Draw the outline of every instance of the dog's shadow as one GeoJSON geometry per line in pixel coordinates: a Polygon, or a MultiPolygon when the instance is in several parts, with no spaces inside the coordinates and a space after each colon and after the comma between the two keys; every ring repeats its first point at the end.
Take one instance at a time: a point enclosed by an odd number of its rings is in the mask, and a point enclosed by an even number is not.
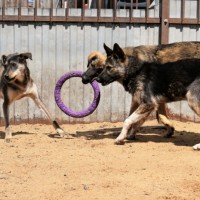
{"type": "MultiPolygon", "coordinates": [[[[19,135],[29,135],[34,134],[36,133],[32,133],[21,131],[17,131],[19,132],[14,132],[13,131],[12,136],[19,135]]],[[[5,139],[5,132],[1,131],[0,132],[0,139],[5,139]]]]}
{"type": "MultiPolygon", "coordinates": [[[[126,143],[145,142],[166,143],[173,143],[178,146],[192,146],[200,142],[200,134],[194,132],[182,131],[175,131],[175,135],[170,138],[165,138],[164,135],[166,134],[166,130],[164,126],[142,126],[138,131],[136,135],[136,139],[132,140],[126,140],[126,143]]],[[[68,139],[84,137],[88,140],[97,140],[110,139],[114,140],[118,135],[123,127],[118,127],[116,128],[103,128],[92,130],[80,131],[76,131],[76,134],[72,134],[70,138],[66,138],[68,139]]],[[[17,131],[19,132],[13,132],[12,134],[13,136],[18,135],[27,135],[36,134],[22,131],[17,131]]],[[[57,134],[51,134],[47,133],[48,137],[52,138],[63,139],[57,134]]],[[[5,139],[5,132],[1,131],[0,132],[0,139],[5,139]]]]}
{"type": "MultiPolygon", "coordinates": [[[[17,132],[12,132],[12,135],[13,137],[17,135],[32,135],[37,133],[32,133],[23,131],[19,131],[17,132]]],[[[46,135],[51,138],[62,139],[63,139],[63,137],[59,137],[61,136],[57,133],[44,133],[42,134],[46,135]]],[[[1,131],[0,132],[0,139],[5,139],[5,132],[1,131]]],[[[76,134],[71,134],[71,135],[70,137],[66,137],[66,139],[73,139],[75,135],[76,134]]]]}
{"type": "MultiPolygon", "coordinates": [[[[168,138],[164,137],[167,131],[165,127],[163,126],[142,126],[138,131],[136,135],[136,139],[132,140],[126,140],[125,143],[145,142],[166,143],[173,143],[178,146],[192,146],[200,142],[200,134],[194,132],[180,131],[175,131],[174,135],[170,138],[168,138]]],[[[93,130],[83,131],[77,131],[76,133],[76,137],[84,137],[88,140],[100,140],[108,138],[109,139],[113,139],[113,142],[120,132],[122,128],[123,127],[119,127],[117,128],[106,128],[93,130]]]]}

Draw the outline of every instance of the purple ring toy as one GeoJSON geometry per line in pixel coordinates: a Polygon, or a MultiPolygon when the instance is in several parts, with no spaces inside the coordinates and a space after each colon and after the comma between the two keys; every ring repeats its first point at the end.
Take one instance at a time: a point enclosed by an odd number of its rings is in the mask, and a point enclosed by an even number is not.
{"type": "Polygon", "coordinates": [[[81,118],[89,115],[94,112],[94,111],[97,107],[99,103],[100,99],[100,90],[97,82],[95,81],[94,80],[91,84],[94,92],[94,98],[92,104],[86,109],[80,112],[77,112],[73,111],[64,105],[64,104],[61,98],[61,90],[62,86],[66,80],[67,80],[73,77],[82,77],[83,73],[84,72],[78,71],[72,71],[70,72],[65,74],[60,78],[56,84],[55,88],[54,93],[55,100],[59,108],[66,114],[72,117],[79,118],[81,118]]]}

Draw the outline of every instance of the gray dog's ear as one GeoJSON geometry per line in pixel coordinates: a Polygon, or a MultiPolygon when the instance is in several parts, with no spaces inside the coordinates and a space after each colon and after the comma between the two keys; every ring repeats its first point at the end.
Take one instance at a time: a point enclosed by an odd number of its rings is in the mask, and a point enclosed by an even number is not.
{"type": "Polygon", "coordinates": [[[114,50],[111,50],[104,42],[104,48],[106,52],[107,56],[107,57],[112,55],[113,51],[114,50]]]}
{"type": "Polygon", "coordinates": [[[95,61],[99,59],[97,58],[99,57],[95,56],[91,58],[91,62],[95,62],[95,61]]]}
{"type": "Polygon", "coordinates": [[[21,52],[20,57],[23,57],[25,59],[31,59],[32,61],[32,54],[28,52],[26,53],[22,53],[21,52]]]}
{"type": "Polygon", "coordinates": [[[4,66],[7,60],[7,56],[3,55],[2,54],[1,61],[2,59],[2,63],[4,66]]]}
{"type": "Polygon", "coordinates": [[[116,56],[122,60],[124,60],[125,56],[124,52],[120,46],[116,43],[115,43],[113,47],[113,53],[116,55],[118,55],[116,56]]]}

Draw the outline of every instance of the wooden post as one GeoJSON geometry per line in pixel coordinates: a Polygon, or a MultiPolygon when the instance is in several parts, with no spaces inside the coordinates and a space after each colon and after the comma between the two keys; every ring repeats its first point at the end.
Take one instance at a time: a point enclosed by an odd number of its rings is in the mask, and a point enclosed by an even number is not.
{"type": "MultiPolygon", "coordinates": [[[[168,44],[169,40],[169,1],[167,0],[160,0],[161,10],[161,17],[160,34],[160,39],[159,43],[162,44],[168,44]]],[[[159,108],[158,112],[164,114],[162,115],[168,116],[168,113],[167,108],[165,104],[161,104],[159,108]]]]}
{"type": "Polygon", "coordinates": [[[160,1],[161,9],[161,19],[160,34],[160,44],[168,44],[169,40],[169,1],[167,0],[162,0],[160,1]]]}

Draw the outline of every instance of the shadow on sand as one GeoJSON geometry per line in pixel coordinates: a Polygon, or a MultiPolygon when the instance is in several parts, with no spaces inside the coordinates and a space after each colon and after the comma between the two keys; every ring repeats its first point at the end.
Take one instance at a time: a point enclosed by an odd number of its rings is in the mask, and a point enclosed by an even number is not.
{"type": "MultiPolygon", "coordinates": [[[[12,136],[19,135],[27,135],[34,134],[36,133],[32,133],[21,131],[17,131],[19,132],[12,132],[12,136]]],[[[0,132],[0,139],[5,139],[5,132],[1,131],[0,132]]]]}
{"type": "MultiPolygon", "coordinates": [[[[200,143],[200,134],[194,132],[180,131],[175,131],[174,135],[170,138],[166,138],[163,136],[167,133],[165,127],[161,126],[142,126],[138,131],[136,135],[136,139],[132,140],[126,140],[125,143],[146,142],[165,143],[169,143],[167,142],[173,143],[178,146],[192,146],[195,144],[200,143]]],[[[120,132],[122,128],[123,127],[120,127],[116,128],[106,128],[93,130],[83,131],[77,131],[75,137],[84,137],[88,140],[100,140],[108,138],[114,140],[120,132]]]]}
{"type": "MultiPolygon", "coordinates": [[[[175,131],[175,134],[170,138],[165,138],[164,135],[166,134],[166,130],[164,126],[142,126],[138,131],[136,135],[136,139],[132,140],[126,140],[125,143],[145,142],[166,143],[173,143],[178,146],[192,146],[195,144],[200,143],[200,134],[198,133],[186,131],[175,131]]],[[[88,140],[97,140],[110,139],[114,140],[118,135],[123,127],[118,127],[116,128],[101,128],[93,130],[91,130],[77,131],[76,134],[72,134],[68,137],[63,138],[56,134],[51,133],[53,134],[46,133],[47,136],[51,138],[62,139],[72,139],[82,137],[86,138],[88,140]]],[[[17,132],[13,132],[13,136],[18,135],[27,135],[34,134],[36,133],[22,132],[24,131],[19,131],[17,132]]],[[[5,132],[1,131],[0,132],[0,139],[5,139],[5,132]]]]}

